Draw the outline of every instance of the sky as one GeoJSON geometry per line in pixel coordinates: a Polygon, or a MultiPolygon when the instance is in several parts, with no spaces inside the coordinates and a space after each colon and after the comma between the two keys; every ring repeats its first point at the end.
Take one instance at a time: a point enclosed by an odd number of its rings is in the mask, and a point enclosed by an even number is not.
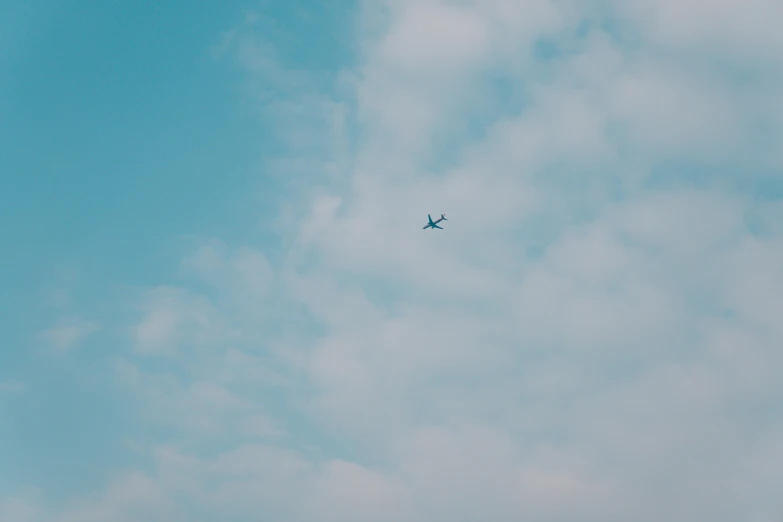
{"type": "Polygon", "coordinates": [[[783,3],[771,0],[315,0],[216,2],[72,2],[33,0],[0,5],[0,518],[3,522],[518,521],[779,521],[783,515],[783,390],[779,369],[783,363],[783,73],[783,3]],[[422,230],[427,214],[443,214],[445,230],[422,230]]]}

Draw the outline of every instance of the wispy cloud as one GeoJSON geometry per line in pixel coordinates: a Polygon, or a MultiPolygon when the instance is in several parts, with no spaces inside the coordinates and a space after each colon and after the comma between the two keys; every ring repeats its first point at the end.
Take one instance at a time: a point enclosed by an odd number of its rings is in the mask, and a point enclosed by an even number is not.
{"type": "Polygon", "coordinates": [[[24,384],[18,381],[0,381],[0,393],[21,393],[25,388],[24,384]]]}
{"type": "Polygon", "coordinates": [[[100,329],[100,325],[95,321],[81,319],[63,320],[60,325],[54,327],[46,330],[40,333],[40,337],[54,348],[57,352],[67,352],[78,346],[82,342],[100,329]]]}

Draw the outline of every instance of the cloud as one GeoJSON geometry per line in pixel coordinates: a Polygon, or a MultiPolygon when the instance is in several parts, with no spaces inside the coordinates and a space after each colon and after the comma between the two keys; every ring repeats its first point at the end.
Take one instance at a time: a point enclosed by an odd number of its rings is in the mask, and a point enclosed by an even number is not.
{"type": "Polygon", "coordinates": [[[241,247],[233,251],[220,241],[212,239],[199,244],[181,263],[181,270],[183,275],[194,278],[219,291],[230,293],[234,297],[242,296],[247,299],[262,299],[271,292],[275,275],[269,261],[263,253],[250,247],[241,247]]]}
{"type": "Polygon", "coordinates": [[[230,42],[254,81],[262,79],[291,95],[266,114],[291,117],[281,126],[289,161],[274,162],[279,174],[302,175],[301,164],[321,166],[320,175],[305,175],[307,191],[286,184],[293,211],[278,222],[284,251],[269,254],[249,238],[243,247],[205,239],[182,263],[183,284],[147,289],[134,330],[136,352],[125,355],[116,367],[150,426],[167,426],[167,444],[146,438],[153,467],[120,475],[101,495],[64,510],[61,520],[258,520],[450,520],[775,520],[783,511],[774,485],[781,483],[779,381],[783,267],[779,203],[760,193],[757,184],[779,160],[780,112],[759,110],[779,84],[777,35],[765,21],[749,41],[743,39],[757,15],[736,3],[554,2],[546,0],[445,3],[434,1],[362,2],[356,64],[341,74],[325,75],[287,68],[249,24],[230,42]],[[421,231],[427,213],[449,215],[445,230],[421,231]],[[736,75],[743,65],[755,72],[743,80],[736,75]],[[150,354],[165,356],[162,367],[150,363],[150,354]],[[758,142],[760,128],[773,134],[758,142]],[[765,43],[765,55],[749,59],[765,43]]]}
{"type": "Polygon", "coordinates": [[[221,339],[229,334],[213,306],[207,299],[180,288],[163,286],[148,291],[143,299],[144,316],[140,323],[134,327],[137,351],[150,354],[165,353],[182,349],[191,350],[217,339],[221,339]]]}
{"type": "Polygon", "coordinates": [[[638,28],[644,31],[645,36],[671,50],[701,53],[711,57],[720,56],[728,58],[739,66],[770,66],[779,61],[783,55],[783,39],[770,20],[782,13],[780,4],[767,0],[757,0],[746,3],[729,0],[712,3],[697,1],[686,2],[638,0],[633,2],[616,2],[616,9],[636,22],[638,28]]]}
{"type": "Polygon", "coordinates": [[[61,325],[49,329],[41,333],[40,337],[52,346],[57,352],[65,352],[74,348],[80,343],[99,330],[100,326],[96,321],[85,320],[77,319],[63,321],[61,325]]]}
{"type": "Polygon", "coordinates": [[[22,497],[6,499],[0,501],[0,519],[9,522],[42,522],[44,513],[42,509],[37,505],[40,499],[35,496],[30,495],[22,497]]]}
{"type": "Polygon", "coordinates": [[[250,356],[232,349],[224,355],[209,360],[211,371],[205,375],[205,368],[198,365],[189,368],[183,364],[184,377],[173,374],[151,372],[144,367],[124,360],[117,366],[119,381],[129,389],[138,400],[142,416],[146,421],[158,426],[171,429],[194,442],[217,440],[261,440],[280,437],[283,432],[278,422],[267,414],[263,405],[254,400],[252,391],[242,386],[254,379],[258,380],[257,387],[280,387],[279,378],[269,369],[253,368],[250,364],[260,364],[250,356]],[[245,365],[239,370],[232,368],[237,363],[245,365]],[[223,370],[219,373],[215,372],[219,367],[223,370]]]}
{"type": "Polygon", "coordinates": [[[25,388],[24,384],[18,381],[14,381],[0,381],[0,393],[4,392],[9,393],[21,393],[25,388]]]}

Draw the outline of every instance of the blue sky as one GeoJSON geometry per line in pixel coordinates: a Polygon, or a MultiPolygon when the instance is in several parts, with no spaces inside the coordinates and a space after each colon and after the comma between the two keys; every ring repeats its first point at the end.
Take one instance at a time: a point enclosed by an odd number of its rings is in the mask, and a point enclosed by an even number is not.
{"type": "MultiPolygon", "coordinates": [[[[26,383],[23,401],[9,405],[5,423],[11,444],[3,444],[4,461],[13,462],[3,484],[22,488],[46,483],[54,495],[64,488],[84,488],[84,477],[99,481],[108,470],[100,461],[127,462],[119,438],[133,426],[134,417],[106,374],[106,362],[129,342],[112,329],[122,326],[122,300],[129,287],[159,284],[173,277],[187,235],[216,234],[229,241],[247,237],[264,238],[257,221],[273,212],[262,208],[272,203],[275,183],[264,179],[262,159],[286,154],[274,134],[274,123],[257,116],[253,93],[243,93],[244,74],[231,58],[215,57],[209,49],[220,44],[224,32],[243,20],[252,4],[220,7],[170,3],[110,3],[86,7],[51,1],[5,7],[3,72],[5,109],[2,121],[3,181],[2,201],[4,254],[2,272],[3,378],[26,383]],[[99,317],[109,331],[97,332],[80,353],[69,354],[68,360],[52,357],[35,334],[72,315],[99,317]],[[71,469],[81,462],[86,472],[74,477],[71,469]]],[[[333,67],[351,56],[329,32],[298,18],[294,4],[265,11],[285,53],[301,67],[333,67]],[[280,26],[297,28],[308,35],[308,42],[296,42],[280,26]],[[302,52],[325,39],[320,52],[302,52]]]]}
{"type": "Polygon", "coordinates": [[[774,1],[722,2],[707,10],[698,2],[637,0],[611,2],[383,0],[201,3],[107,2],[88,6],[41,0],[0,7],[0,241],[0,332],[0,519],[8,522],[338,520],[777,520],[783,510],[773,485],[781,482],[783,429],[778,405],[783,274],[781,170],[783,39],[774,23],[783,13],[774,1]],[[444,230],[421,231],[427,214],[448,216],[444,230]]]}

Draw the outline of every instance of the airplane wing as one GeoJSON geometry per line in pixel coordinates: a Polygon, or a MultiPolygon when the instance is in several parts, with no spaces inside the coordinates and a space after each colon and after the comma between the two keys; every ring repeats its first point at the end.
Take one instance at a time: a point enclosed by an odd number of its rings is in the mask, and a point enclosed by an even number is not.
{"type": "Polygon", "coordinates": [[[434,227],[432,228],[436,228],[441,229],[443,228],[436,224],[431,225],[434,227]]]}
{"type": "Polygon", "coordinates": [[[432,216],[428,214],[428,220],[430,225],[433,225],[434,223],[431,217],[432,216]]]}

